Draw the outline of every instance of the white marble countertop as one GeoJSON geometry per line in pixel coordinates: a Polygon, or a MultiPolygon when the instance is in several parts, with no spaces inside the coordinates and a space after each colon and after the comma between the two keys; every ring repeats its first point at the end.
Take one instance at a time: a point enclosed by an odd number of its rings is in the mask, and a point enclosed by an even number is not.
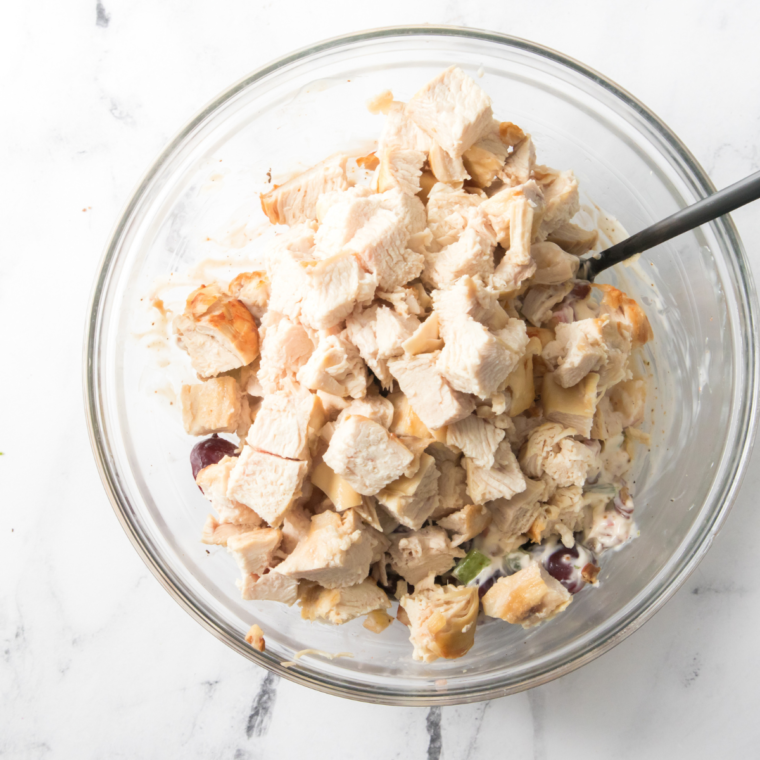
{"type": "MultiPolygon", "coordinates": [[[[0,320],[3,336],[0,547],[0,756],[12,758],[328,758],[471,758],[493,755],[573,760],[735,756],[760,746],[757,706],[760,689],[758,546],[751,538],[760,525],[754,490],[760,486],[760,450],[756,451],[737,505],[706,559],[675,598],[641,630],[602,658],[564,678],[521,695],[469,706],[420,709],[378,707],[339,700],[282,682],[235,655],[189,618],[160,587],[134,552],[111,510],[92,460],[84,422],[80,370],[86,301],[109,229],[140,175],[179,126],[218,91],[267,60],[326,37],[374,26],[427,22],[488,28],[532,39],[576,57],[619,82],[658,113],[689,146],[720,188],[760,168],[759,4],[735,0],[663,0],[636,4],[586,0],[570,5],[554,0],[521,4],[431,0],[331,1],[317,11],[309,0],[274,3],[262,0],[49,0],[39,3],[8,3],[3,12],[0,149],[3,250],[0,256],[0,320]]],[[[757,205],[734,215],[756,274],[760,273],[760,210],[757,205]]]]}

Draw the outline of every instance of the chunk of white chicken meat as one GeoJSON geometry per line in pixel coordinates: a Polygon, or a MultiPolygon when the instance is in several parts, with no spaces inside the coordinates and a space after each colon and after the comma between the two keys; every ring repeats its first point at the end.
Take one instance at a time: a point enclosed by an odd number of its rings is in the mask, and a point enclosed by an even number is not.
{"type": "Polygon", "coordinates": [[[259,528],[246,533],[242,533],[228,538],[227,549],[233,556],[244,576],[251,573],[261,574],[271,566],[275,553],[281,541],[281,533],[278,529],[268,528],[259,528]]]}
{"type": "Polygon", "coordinates": [[[515,368],[524,354],[528,344],[528,338],[524,323],[518,319],[510,318],[505,328],[491,331],[479,322],[465,316],[457,320],[445,312],[439,312],[442,336],[445,344],[438,361],[440,371],[456,390],[478,396],[484,399],[492,396],[515,368]]]}
{"type": "Polygon", "coordinates": [[[442,443],[432,443],[426,451],[436,460],[436,465],[440,473],[439,486],[439,505],[433,513],[431,519],[436,520],[458,511],[468,504],[469,499],[466,488],[466,472],[460,464],[462,460],[462,455],[455,452],[442,443]]]}
{"type": "Polygon", "coordinates": [[[413,195],[396,190],[388,191],[368,196],[349,191],[334,198],[323,219],[316,236],[317,255],[327,257],[343,252],[355,254],[365,270],[375,275],[378,286],[384,290],[390,290],[405,284],[419,275],[424,265],[424,260],[422,252],[412,250],[409,245],[412,236],[423,231],[425,227],[425,210],[420,199],[413,195]]]}
{"type": "Polygon", "coordinates": [[[530,135],[526,135],[519,143],[514,146],[512,151],[506,161],[503,169],[501,175],[507,185],[512,186],[522,185],[530,180],[536,160],[536,153],[534,144],[530,135]]]}
{"type": "Polygon", "coordinates": [[[308,361],[315,349],[315,345],[309,333],[304,327],[270,310],[266,314],[262,324],[264,328],[260,366],[256,378],[264,394],[273,393],[287,388],[297,377],[299,371],[308,361]]]}
{"type": "Polygon", "coordinates": [[[462,157],[465,168],[475,185],[482,188],[490,187],[495,181],[503,176],[504,165],[509,153],[510,145],[502,139],[499,121],[493,120],[491,125],[473,145],[464,152],[462,157]]]}
{"type": "Polygon", "coordinates": [[[536,266],[536,270],[531,281],[536,284],[554,285],[563,283],[574,278],[578,270],[580,262],[577,257],[565,252],[557,244],[550,242],[544,242],[531,245],[530,254],[536,266]]]}
{"type": "Polygon", "coordinates": [[[475,461],[465,457],[464,462],[467,478],[467,491],[474,504],[483,504],[498,498],[504,498],[508,499],[525,490],[526,486],[526,481],[515,456],[507,441],[502,441],[497,448],[494,457],[494,464],[491,468],[479,466],[475,461]]]}
{"type": "Polygon", "coordinates": [[[201,542],[208,545],[217,545],[226,546],[229,538],[239,534],[248,532],[261,526],[262,521],[257,518],[255,522],[243,524],[224,522],[219,522],[213,515],[209,515],[204,525],[201,537],[201,542]]]}
{"type": "Polygon", "coordinates": [[[549,422],[541,425],[532,432],[520,455],[520,463],[524,472],[529,478],[540,479],[545,473],[559,486],[584,485],[590,468],[599,466],[598,457],[591,447],[575,439],[576,431],[557,423],[549,422]]]}
{"type": "Polygon", "coordinates": [[[571,548],[575,545],[574,534],[584,528],[585,508],[585,503],[581,486],[574,486],[558,487],[543,507],[529,533],[531,540],[538,543],[553,535],[559,535],[562,542],[566,547],[571,548]]]}
{"type": "Polygon", "coordinates": [[[446,517],[437,520],[437,525],[447,530],[451,535],[452,546],[458,546],[480,534],[490,525],[492,518],[491,512],[484,505],[466,505],[466,506],[446,517]]]}
{"type": "Polygon", "coordinates": [[[429,353],[443,349],[444,344],[440,336],[439,319],[438,314],[433,313],[416,329],[412,336],[405,340],[402,345],[405,353],[411,356],[415,356],[422,353],[429,353]]]}
{"type": "Polygon", "coordinates": [[[589,230],[570,222],[564,222],[553,230],[548,236],[547,240],[560,246],[564,251],[577,256],[581,256],[594,248],[598,240],[598,234],[597,230],[589,230]]]}
{"type": "Polygon", "coordinates": [[[487,277],[493,273],[494,269],[493,249],[494,243],[491,238],[483,234],[476,226],[468,226],[458,240],[444,247],[439,251],[432,251],[425,254],[425,266],[421,276],[423,281],[430,289],[443,288],[451,285],[464,276],[478,276],[487,277]]]}
{"type": "Polygon", "coordinates": [[[442,527],[428,526],[419,530],[405,533],[394,533],[389,537],[391,544],[388,550],[391,568],[413,586],[420,584],[426,578],[442,575],[453,567],[457,559],[466,555],[462,550],[452,546],[446,531],[442,527]]]}
{"type": "Polygon", "coordinates": [[[227,494],[231,498],[251,508],[271,526],[276,527],[280,525],[284,516],[295,501],[301,494],[302,485],[308,469],[308,462],[291,460],[256,450],[246,444],[230,473],[227,494]]]}
{"type": "Polygon", "coordinates": [[[488,502],[486,506],[493,516],[494,525],[506,536],[518,537],[528,532],[541,511],[542,502],[547,495],[547,485],[541,480],[525,479],[526,486],[525,490],[508,499],[501,498],[488,502]]]}
{"type": "Polygon", "coordinates": [[[457,241],[466,228],[471,219],[470,212],[480,206],[484,201],[483,197],[451,186],[444,183],[436,183],[429,193],[426,209],[427,215],[427,224],[435,242],[435,247],[444,247],[457,241]]]}
{"type": "Polygon", "coordinates": [[[174,319],[173,326],[178,345],[188,353],[193,367],[199,377],[206,379],[251,363],[259,355],[259,339],[258,330],[252,315],[242,302],[225,294],[218,285],[204,285],[192,292],[187,299],[185,311],[174,319]]]}
{"type": "Polygon", "coordinates": [[[309,533],[286,559],[276,567],[278,572],[294,579],[313,581],[326,588],[339,588],[352,586],[361,582],[368,576],[371,564],[382,535],[362,522],[354,510],[350,509],[340,514],[332,511],[325,511],[312,517],[309,533]]]}
{"type": "Polygon", "coordinates": [[[375,304],[366,309],[357,309],[346,320],[346,333],[349,339],[357,348],[362,358],[385,388],[390,388],[393,379],[387,365],[388,359],[403,354],[403,344],[419,326],[419,320],[412,315],[404,316],[386,306],[375,304]]]}
{"type": "Polygon", "coordinates": [[[498,301],[498,292],[488,286],[479,278],[463,276],[448,288],[433,293],[434,313],[438,315],[441,322],[446,321],[454,325],[465,315],[493,330],[497,330],[506,327],[509,321],[509,317],[498,301]]]}
{"type": "Polygon", "coordinates": [[[196,478],[196,482],[205,496],[211,503],[219,518],[220,523],[228,523],[246,525],[260,526],[263,522],[260,516],[249,507],[228,495],[228,490],[230,475],[237,462],[237,457],[224,456],[218,463],[210,465],[200,470],[196,478]]]}
{"type": "Polygon", "coordinates": [[[369,380],[366,366],[357,348],[348,338],[348,334],[345,330],[336,335],[321,335],[316,348],[307,361],[297,372],[297,380],[307,388],[313,391],[321,391],[340,397],[363,398],[366,394],[369,380]]]}
{"type": "Polygon", "coordinates": [[[448,585],[418,590],[413,594],[402,597],[400,604],[408,616],[410,629],[410,640],[414,647],[413,659],[429,663],[441,658],[452,659],[464,656],[470,649],[474,642],[479,606],[477,587],[459,587],[448,585]]]}
{"type": "Polygon", "coordinates": [[[262,210],[273,224],[294,225],[304,221],[316,219],[316,204],[320,195],[327,192],[349,188],[345,170],[347,157],[343,155],[335,155],[261,196],[262,210]]]}
{"type": "Polygon", "coordinates": [[[555,173],[550,182],[542,185],[544,197],[544,208],[538,233],[540,238],[544,239],[572,218],[580,210],[578,183],[573,172],[569,170],[555,173]]]}
{"type": "Polygon", "coordinates": [[[263,316],[267,309],[270,295],[269,279],[266,271],[253,271],[240,273],[227,285],[227,292],[234,298],[240,300],[256,319],[260,320],[263,316]]]}
{"type": "Polygon", "coordinates": [[[562,584],[554,578],[537,562],[533,562],[513,575],[498,579],[484,596],[482,601],[485,614],[491,617],[499,618],[513,624],[518,624],[527,629],[552,618],[565,609],[572,602],[572,596],[562,584]]]}
{"type": "Polygon", "coordinates": [[[383,426],[386,430],[390,429],[395,411],[392,403],[386,397],[379,395],[368,395],[361,399],[350,402],[346,408],[340,412],[336,420],[337,426],[345,419],[350,416],[359,416],[367,418],[383,426]]]}
{"type": "Polygon", "coordinates": [[[430,136],[446,151],[454,157],[459,157],[480,138],[491,125],[493,118],[490,98],[462,70],[455,66],[451,66],[429,82],[417,92],[407,105],[407,112],[419,127],[430,136]]]}
{"type": "Polygon", "coordinates": [[[474,410],[475,404],[471,397],[453,388],[438,366],[440,352],[432,352],[411,357],[405,356],[389,360],[388,367],[391,374],[397,381],[402,392],[406,395],[413,410],[429,430],[436,430],[465,418],[474,410]]]}
{"type": "Polygon", "coordinates": [[[497,448],[505,436],[505,431],[497,428],[490,422],[475,415],[471,415],[466,418],[448,426],[446,443],[450,447],[461,452],[479,467],[490,469],[494,464],[494,456],[497,448]]]}
{"type": "Polygon", "coordinates": [[[275,568],[261,575],[253,573],[245,576],[240,580],[236,582],[244,600],[263,601],[274,601],[291,606],[296,602],[298,595],[298,581],[280,573],[275,568]]]}
{"type": "Polygon", "coordinates": [[[599,383],[602,388],[609,387],[625,379],[628,372],[627,365],[631,347],[631,341],[619,331],[607,314],[598,318],[585,319],[570,323],[559,323],[555,329],[556,340],[551,342],[544,348],[542,355],[547,363],[557,368],[554,374],[555,379],[564,389],[574,386],[590,372],[599,373],[599,383]]]}
{"type": "Polygon", "coordinates": [[[374,495],[387,485],[402,476],[407,467],[414,459],[413,453],[381,425],[367,418],[358,416],[348,416],[336,427],[323,458],[329,467],[347,481],[359,493],[365,495],[374,495]]]}
{"type": "Polygon", "coordinates": [[[232,376],[211,378],[203,383],[183,386],[180,395],[184,428],[187,433],[194,436],[209,435],[215,433],[234,433],[240,425],[243,412],[247,407],[237,382],[232,376]]]}
{"type": "Polygon", "coordinates": [[[413,150],[427,153],[431,146],[431,139],[410,117],[405,102],[393,101],[385,107],[386,117],[384,127],[378,142],[378,152],[382,154],[391,149],[413,150]]]}
{"type": "Polygon", "coordinates": [[[278,265],[273,268],[271,289],[270,308],[315,330],[325,330],[335,327],[349,315],[357,304],[370,304],[378,283],[376,276],[365,271],[362,267],[359,258],[349,251],[322,259],[304,258],[305,255],[286,252],[282,257],[278,265]]]}
{"type": "Polygon", "coordinates": [[[425,521],[432,515],[439,505],[439,490],[438,483],[440,475],[432,456],[423,453],[420,458],[419,469],[410,477],[404,475],[386,486],[377,493],[377,500],[400,524],[415,530],[421,528],[425,521]]]}
{"type": "Polygon", "coordinates": [[[418,150],[406,150],[398,148],[390,148],[383,151],[381,160],[377,170],[377,184],[378,192],[382,193],[391,190],[397,190],[403,193],[415,195],[420,192],[420,177],[422,173],[422,167],[426,158],[426,154],[418,150]]]}
{"type": "Polygon", "coordinates": [[[299,593],[299,602],[302,618],[335,625],[344,624],[360,616],[365,615],[375,610],[385,610],[391,607],[391,603],[386,594],[373,580],[365,579],[361,583],[348,587],[328,589],[314,583],[303,583],[299,593]]]}
{"type": "Polygon", "coordinates": [[[552,309],[568,295],[573,288],[573,281],[561,284],[553,285],[538,285],[530,287],[524,296],[521,311],[523,317],[536,327],[539,327],[551,317],[552,309]]]}
{"type": "Polygon", "coordinates": [[[269,394],[264,398],[247,438],[247,444],[257,450],[289,459],[310,460],[310,450],[314,445],[319,431],[324,423],[324,413],[320,399],[303,387],[293,385],[290,389],[269,394]]]}
{"type": "Polygon", "coordinates": [[[466,170],[461,156],[454,156],[450,154],[442,147],[437,142],[433,141],[428,156],[429,163],[431,171],[436,179],[440,182],[455,184],[461,183],[470,178],[466,170]]]}
{"type": "Polygon", "coordinates": [[[589,373],[575,385],[569,388],[564,388],[556,381],[554,372],[547,372],[542,379],[541,399],[544,415],[547,420],[575,429],[577,433],[586,437],[590,436],[599,395],[599,375],[595,373],[589,373]]]}

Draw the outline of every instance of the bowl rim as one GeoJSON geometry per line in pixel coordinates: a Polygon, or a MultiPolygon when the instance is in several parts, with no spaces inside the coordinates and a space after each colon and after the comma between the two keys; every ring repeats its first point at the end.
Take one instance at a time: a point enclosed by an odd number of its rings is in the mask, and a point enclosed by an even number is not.
{"type": "Polygon", "coordinates": [[[512,685],[490,684],[484,687],[454,689],[441,693],[377,690],[371,685],[348,685],[303,671],[287,668],[253,649],[241,638],[234,638],[174,584],[165,569],[149,551],[118,496],[117,480],[99,418],[98,359],[95,349],[100,324],[102,300],[124,232],[152,182],[164,164],[205,118],[241,91],[272,72],[317,53],[368,40],[409,36],[466,38],[503,45],[543,57],[593,81],[639,114],[676,153],[689,174],[683,178],[697,195],[706,196],[717,190],[703,168],[674,132],[644,104],[606,76],[572,58],[550,48],[518,37],[480,29],[441,25],[403,25],[370,29],[325,39],[268,62],[222,91],[192,116],[161,151],[134,188],[110,233],[92,289],[87,313],[83,357],[83,388],[88,434],[101,481],[118,520],[140,557],[162,586],[182,608],[215,637],[246,658],[288,680],[331,695],[370,703],[404,706],[426,706],[459,704],[501,697],[541,685],[573,671],[610,650],[649,620],[681,587],[705,555],[725,521],[739,491],[753,447],[758,420],[758,379],[757,296],[747,257],[733,221],[728,214],[712,223],[720,227],[732,252],[739,297],[736,304],[750,330],[744,337],[746,382],[737,429],[745,431],[741,446],[733,451],[732,472],[727,473],[720,504],[703,530],[703,537],[671,581],[629,623],[603,641],[569,661],[546,667],[538,674],[512,685]]]}

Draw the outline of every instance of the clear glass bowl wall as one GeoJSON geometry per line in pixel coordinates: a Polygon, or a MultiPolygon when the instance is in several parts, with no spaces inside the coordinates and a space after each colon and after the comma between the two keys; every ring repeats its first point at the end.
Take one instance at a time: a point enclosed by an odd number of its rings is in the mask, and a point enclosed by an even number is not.
{"type": "Polygon", "coordinates": [[[258,198],[268,174],[305,168],[338,150],[371,148],[383,121],[367,111],[364,102],[386,88],[404,101],[437,72],[456,62],[491,95],[497,117],[515,122],[533,135],[541,163],[574,170],[585,194],[634,232],[709,193],[709,179],[671,133],[640,105],[603,78],[560,55],[519,40],[466,30],[386,30],[330,42],[279,61],[238,83],[198,115],[164,152],[136,191],[114,233],[95,292],[87,346],[87,393],[93,441],[103,477],[123,526],[152,570],[177,600],[206,627],[241,654],[293,680],[334,694],[377,702],[416,704],[465,702],[510,693],[549,680],[595,657],[636,628],[670,596],[707,548],[734,495],[750,444],[755,402],[754,295],[741,248],[731,223],[723,219],[646,254],[634,268],[619,268],[602,279],[622,287],[644,306],[656,336],[647,353],[652,390],[647,423],[654,442],[649,456],[641,458],[636,479],[636,520],[642,536],[622,551],[605,556],[598,589],[584,591],[557,620],[530,631],[500,623],[483,626],[470,653],[463,659],[428,665],[412,662],[407,630],[397,623],[380,636],[366,631],[358,620],[340,628],[302,622],[298,608],[241,601],[234,582],[238,571],[224,549],[203,547],[198,536],[209,507],[190,477],[188,455],[193,442],[183,433],[179,410],[168,388],[192,377],[182,355],[146,333],[146,299],[157,281],[178,281],[199,262],[229,255],[246,259],[262,242],[245,236],[259,222],[258,198]],[[303,658],[291,669],[279,665],[304,648],[353,653],[353,659],[303,658]],[[254,621],[266,632],[267,653],[254,652],[242,639],[254,621]]]}

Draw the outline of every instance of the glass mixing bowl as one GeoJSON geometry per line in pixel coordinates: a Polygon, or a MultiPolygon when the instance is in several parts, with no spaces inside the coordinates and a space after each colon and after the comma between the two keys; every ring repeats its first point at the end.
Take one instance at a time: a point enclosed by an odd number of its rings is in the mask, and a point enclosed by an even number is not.
{"type": "Polygon", "coordinates": [[[756,299],[747,262],[731,219],[724,218],[649,252],[633,267],[618,267],[607,276],[637,298],[649,316],[656,338],[647,351],[651,386],[648,424],[653,443],[650,453],[639,460],[635,489],[640,537],[621,551],[604,556],[600,588],[583,591],[558,619],[530,631],[496,622],[479,628],[474,648],[463,659],[425,664],[413,662],[406,628],[396,623],[379,636],[365,630],[359,620],[338,628],[301,621],[298,607],[241,601],[234,583],[238,570],[223,548],[200,545],[200,530],[209,506],[191,479],[188,456],[193,441],[183,433],[174,391],[190,374],[179,349],[169,347],[167,322],[158,309],[148,309],[152,293],[177,306],[190,290],[190,270],[200,278],[232,259],[244,260],[260,245],[258,197],[270,172],[302,169],[337,151],[371,146],[383,124],[363,104],[385,88],[404,101],[441,69],[457,63],[491,95],[497,117],[517,123],[534,136],[541,163],[575,170],[584,193],[633,232],[715,191],[704,171],[672,132],[642,104],[601,75],[553,51],[519,39],[466,29],[421,27],[378,30],[327,41],[269,64],[228,89],[199,113],[168,146],[141,181],[113,232],[95,285],[86,342],[86,401],[94,453],[115,512],[144,561],[171,595],[202,625],[241,655],[293,681],[339,696],[387,704],[449,704],[501,696],[546,682],[599,656],[644,623],[676,591],[706,552],[734,500],[752,445],[757,403],[756,299]],[[305,648],[353,653],[354,658],[305,657],[289,668],[281,664],[305,648]],[[254,621],[266,632],[266,653],[258,653],[243,638],[254,621]]]}

